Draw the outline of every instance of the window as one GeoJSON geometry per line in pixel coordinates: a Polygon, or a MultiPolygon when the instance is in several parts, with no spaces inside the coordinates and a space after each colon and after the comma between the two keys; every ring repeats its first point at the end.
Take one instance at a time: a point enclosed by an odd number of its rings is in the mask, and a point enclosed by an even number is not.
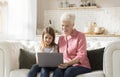
{"type": "Polygon", "coordinates": [[[7,20],[7,5],[8,5],[7,1],[0,1],[0,34],[4,33],[4,28],[7,23],[6,24],[7,20]]]}
{"type": "Polygon", "coordinates": [[[33,39],[35,37],[36,33],[36,0],[8,0],[7,3],[8,1],[7,16],[7,24],[4,29],[4,33],[9,36],[13,38],[11,39],[28,39],[26,40],[31,39],[33,39]]]}

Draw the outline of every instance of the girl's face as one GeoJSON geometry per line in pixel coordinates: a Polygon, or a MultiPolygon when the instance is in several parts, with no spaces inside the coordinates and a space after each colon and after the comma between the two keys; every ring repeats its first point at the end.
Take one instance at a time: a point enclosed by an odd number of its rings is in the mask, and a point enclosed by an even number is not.
{"type": "Polygon", "coordinates": [[[53,35],[52,37],[49,33],[45,33],[44,36],[44,42],[45,46],[50,46],[50,44],[51,44],[53,40],[53,35]]]}

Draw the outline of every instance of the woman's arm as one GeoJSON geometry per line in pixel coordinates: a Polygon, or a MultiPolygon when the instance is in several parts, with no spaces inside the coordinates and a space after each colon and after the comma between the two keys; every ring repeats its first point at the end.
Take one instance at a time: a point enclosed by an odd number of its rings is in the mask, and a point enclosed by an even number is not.
{"type": "Polygon", "coordinates": [[[72,65],[75,64],[79,63],[80,59],[76,58],[66,63],[60,64],[58,67],[62,69],[67,68],[67,67],[72,65]]]}
{"type": "Polygon", "coordinates": [[[80,62],[80,59],[76,58],[72,59],[71,61],[67,62],[67,65],[70,66],[74,64],[76,64],[80,62]]]}

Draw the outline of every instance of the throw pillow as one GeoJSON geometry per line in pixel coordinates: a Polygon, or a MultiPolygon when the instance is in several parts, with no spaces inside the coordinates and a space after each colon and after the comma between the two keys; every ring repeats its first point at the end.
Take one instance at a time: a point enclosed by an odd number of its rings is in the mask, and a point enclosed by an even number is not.
{"type": "Polygon", "coordinates": [[[88,50],[87,51],[88,57],[90,62],[92,71],[99,70],[103,70],[103,59],[104,49],[106,48],[98,48],[100,49],[88,50]]]}
{"type": "MultiPolygon", "coordinates": [[[[98,48],[100,49],[88,50],[87,49],[87,54],[89,59],[92,71],[99,70],[103,70],[103,59],[104,49],[106,48],[98,48]]],[[[19,67],[20,69],[25,68],[29,69],[33,66],[32,65],[36,63],[36,60],[35,53],[29,51],[24,49],[20,49],[19,63],[19,67]]]]}
{"type": "Polygon", "coordinates": [[[35,53],[29,51],[24,49],[20,49],[19,63],[19,67],[20,69],[25,68],[30,69],[32,65],[36,63],[36,60],[35,53]]]}

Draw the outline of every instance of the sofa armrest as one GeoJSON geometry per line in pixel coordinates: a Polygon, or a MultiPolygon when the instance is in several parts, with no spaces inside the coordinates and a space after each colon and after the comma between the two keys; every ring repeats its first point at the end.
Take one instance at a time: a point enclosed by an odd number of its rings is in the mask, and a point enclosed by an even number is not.
{"type": "Polygon", "coordinates": [[[120,62],[120,41],[115,41],[117,42],[114,42],[108,45],[105,49],[104,57],[103,62],[103,70],[105,74],[105,77],[119,77],[120,75],[119,70],[120,72],[120,64],[119,66],[120,62]]]}
{"type": "Polygon", "coordinates": [[[0,47],[2,54],[3,59],[1,60],[3,60],[2,63],[3,64],[2,68],[3,72],[2,70],[3,74],[3,76],[1,77],[9,77],[10,73],[10,71],[15,67],[12,66],[13,62],[12,63],[13,60],[11,58],[11,52],[9,51],[12,51],[10,47],[9,48],[9,43],[5,42],[1,42],[3,43],[0,43],[0,47]]]}
{"type": "Polygon", "coordinates": [[[2,49],[0,49],[0,77],[4,77],[4,51],[3,53],[2,49]]]}
{"type": "Polygon", "coordinates": [[[3,71],[2,69],[3,73],[2,75],[4,76],[0,76],[1,77],[9,77],[10,76],[10,72],[15,69],[18,69],[19,67],[18,56],[19,58],[19,48],[23,48],[22,47],[19,43],[14,43],[4,42],[0,42],[0,48],[1,52],[0,52],[2,56],[0,56],[2,60],[1,59],[2,62],[0,67],[2,67],[3,71]]]}

